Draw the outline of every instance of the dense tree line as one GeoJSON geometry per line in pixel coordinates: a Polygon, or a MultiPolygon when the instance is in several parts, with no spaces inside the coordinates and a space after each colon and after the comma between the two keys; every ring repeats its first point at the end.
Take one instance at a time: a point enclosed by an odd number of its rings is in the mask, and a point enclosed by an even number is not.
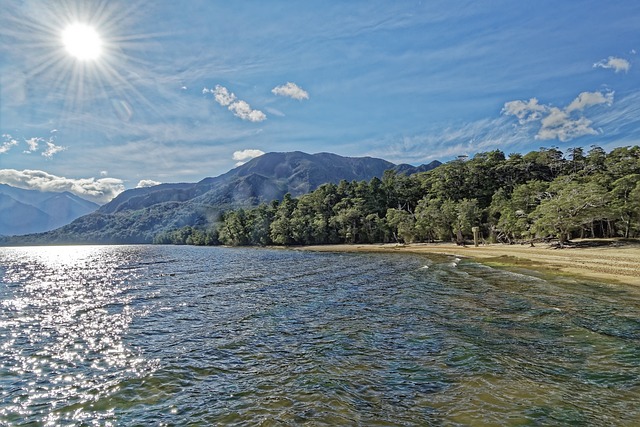
{"type": "Polygon", "coordinates": [[[524,155],[512,154],[507,157],[499,150],[477,154],[473,158],[455,160],[428,172],[407,176],[390,172],[370,181],[324,184],[314,191],[298,198],[287,195],[281,200],[249,209],[232,210],[224,213],[216,230],[181,229],[158,237],[157,243],[249,245],[305,245],[312,244],[456,241],[460,243],[472,238],[472,227],[480,227],[483,238],[495,242],[513,242],[557,238],[561,245],[572,237],[640,237],[640,147],[619,147],[608,153],[594,145],[587,153],[581,148],[570,148],[566,154],[555,148],[544,148],[524,155]]]}

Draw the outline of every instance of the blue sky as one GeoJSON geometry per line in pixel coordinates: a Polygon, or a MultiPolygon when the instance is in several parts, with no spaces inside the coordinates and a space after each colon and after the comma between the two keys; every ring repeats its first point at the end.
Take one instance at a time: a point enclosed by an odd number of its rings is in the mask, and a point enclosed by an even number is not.
{"type": "Polygon", "coordinates": [[[271,1],[74,1],[0,0],[3,12],[0,21],[0,182],[25,188],[68,190],[103,203],[123,189],[160,182],[193,182],[223,173],[260,152],[280,151],[331,152],[347,156],[372,156],[416,165],[495,149],[523,153],[543,147],[601,146],[606,149],[640,143],[640,87],[638,55],[640,48],[640,1],[561,1],[333,1],[311,2],[271,1]],[[71,23],[82,23],[94,29],[102,43],[101,54],[92,60],[78,60],[63,42],[63,33],[71,23]]]}

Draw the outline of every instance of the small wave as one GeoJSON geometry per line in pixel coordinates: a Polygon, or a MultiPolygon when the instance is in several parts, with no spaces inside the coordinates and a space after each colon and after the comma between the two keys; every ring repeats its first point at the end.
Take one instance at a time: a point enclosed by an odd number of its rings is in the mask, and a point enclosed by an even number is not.
{"type": "Polygon", "coordinates": [[[175,258],[169,260],[150,261],[144,262],[139,262],[132,264],[128,265],[124,265],[116,267],[115,270],[129,270],[138,269],[143,267],[163,264],[167,264],[176,262],[175,258]]]}

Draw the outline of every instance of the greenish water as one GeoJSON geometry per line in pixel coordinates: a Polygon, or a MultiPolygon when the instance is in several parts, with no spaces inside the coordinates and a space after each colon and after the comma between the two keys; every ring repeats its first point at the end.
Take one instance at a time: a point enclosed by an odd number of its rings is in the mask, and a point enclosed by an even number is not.
{"type": "Polygon", "coordinates": [[[88,246],[49,248],[0,248],[0,425],[475,425],[640,425],[640,293],[636,288],[563,278],[555,280],[493,269],[470,261],[447,257],[387,254],[333,254],[272,250],[145,246],[88,246]]]}

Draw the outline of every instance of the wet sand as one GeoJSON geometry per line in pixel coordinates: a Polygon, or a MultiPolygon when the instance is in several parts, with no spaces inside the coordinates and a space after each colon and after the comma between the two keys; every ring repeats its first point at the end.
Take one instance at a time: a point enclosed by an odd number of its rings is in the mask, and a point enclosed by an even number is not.
{"type": "Polygon", "coordinates": [[[554,274],[578,276],[600,281],[621,283],[640,286],[640,240],[630,241],[606,240],[575,240],[576,246],[560,249],[552,245],[539,243],[532,247],[525,245],[507,245],[499,244],[475,246],[460,246],[448,243],[416,244],[400,245],[392,244],[306,246],[298,249],[302,250],[330,252],[384,252],[429,253],[453,255],[471,258],[491,266],[525,268],[554,274]]]}

